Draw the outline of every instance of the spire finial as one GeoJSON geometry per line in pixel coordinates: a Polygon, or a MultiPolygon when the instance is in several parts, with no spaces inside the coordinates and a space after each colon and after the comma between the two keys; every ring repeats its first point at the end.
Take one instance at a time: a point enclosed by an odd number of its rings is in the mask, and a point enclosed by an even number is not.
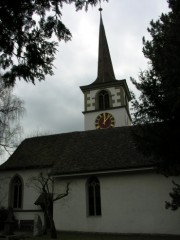
{"type": "Polygon", "coordinates": [[[102,11],[103,10],[101,6],[101,2],[99,3],[100,7],[98,10],[100,11],[100,15],[102,11]]]}

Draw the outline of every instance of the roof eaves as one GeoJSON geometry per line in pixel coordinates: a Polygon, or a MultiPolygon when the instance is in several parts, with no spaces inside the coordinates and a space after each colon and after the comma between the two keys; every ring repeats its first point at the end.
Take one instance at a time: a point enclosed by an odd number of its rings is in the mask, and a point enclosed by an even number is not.
{"type": "Polygon", "coordinates": [[[41,168],[45,169],[43,168],[49,168],[53,166],[53,164],[49,165],[40,165],[26,166],[21,166],[17,167],[19,166],[1,167],[0,165],[0,172],[8,171],[17,170],[25,170],[29,169],[28,170],[32,169],[36,169],[40,168],[43,169],[41,168]]]}
{"type": "Polygon", "coordinates": [[[123,85],[124,83],[125,81],[126,83],[126,79],[118,80],[114,79],[114,81],[111,81],[103,83],[96,83],[96,81],[91,84],[83,86],[80,86],[80,88],[82,91],[82,92],[90,89],[91,90],[99,88],[111,87],[112,86],[123,85]]]}
{"type": "Polygon", "coordinates": [[[122,173],[120,174],[127,173],[144,172],[150,171],[154,171],[156,168],[156,166],[149,166],[147,167],[143,166],[145,167],[129,168],[115,170],[93,171],[86,172],[72,173],[64,173],[60,174],[56,173],[51,173],[49,174],[55,178],[59,178],[76,177],[84,176],[95,175],[104,175],[115,174],[122,173]]]}

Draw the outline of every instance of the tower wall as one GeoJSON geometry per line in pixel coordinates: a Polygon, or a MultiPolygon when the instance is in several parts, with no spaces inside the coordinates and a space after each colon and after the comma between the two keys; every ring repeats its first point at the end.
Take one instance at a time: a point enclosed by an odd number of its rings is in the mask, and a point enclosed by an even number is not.
{"type": "Polygon", "coordinates": [[[85,111],[89,111],[98,110],[98,94],[101,90],[105,90],[109,93],[110,103],[110,107],[114,108],[116,107],[120,107],[126,105],[127,102],[125,98],[125,94],[124,90],[121,86],[111,87],[104,89],[98,89],[87,91],[84,95],[84,105],[85,111]]]}
{"type": "Polygon", "coordinates": [[[104,112],[108,112],[108,113],[112,114],[115,120],[115,127],[124,126],[129,126],[131,125],[131,121],[127,112],[126,108],[124,107],[119,107],[121,108],[105,110],[102,111],[88,112],[85,114],[84,115],[84,122],[85,130],[94,130],[95,128],[95,121],[98,115],[104,112]]]}

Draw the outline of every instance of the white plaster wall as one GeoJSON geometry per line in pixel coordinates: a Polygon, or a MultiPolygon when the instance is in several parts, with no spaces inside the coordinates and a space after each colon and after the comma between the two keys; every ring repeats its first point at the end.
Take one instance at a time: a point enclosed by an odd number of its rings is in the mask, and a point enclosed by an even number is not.
{"type": "Polygon", "coordinates": [[[115,127],[126,126],[130,126],[131,124],[131,122],[128,115],[126,110],[125,107],[123,107],[121,108],[113,109],[95,112],[91,112],[84,114],[84,122],[85,130],[92,130],[96,129],[95,126],[95,121],[97,116],[102,113],[105,112],[111,113],[114,116],[115,120],[115,127]]]}
{"type": "Polygon", "coordinates": [[[36,214],[40,215],[43,222],[43,214],[41,210],[40,206],[36,206],[34,203],[40,194],[40,191],[36,188],[32,182],[32,178],[37,176],[41,172],[47,173],[48,170],[39,169],[37,170],[27,170],[11,171],[1,172],[0,175],[0,205],[6,207],[6,209],[9,205],[9,187],[11,179],[17,174],[22,178],[24,186],[23,187],[23,207],[20,211],[16,210],[15,209],[14,213],[17,219],[24,219],[33,220],[36,214]]]}
{"type": "MultiPolygon", "coordinates": [[[[169,199],[169,192],[171,191],[172,187],[171,179],[163,176],[151,173],[146,174],[139,174],[119,175],[108,177],[99,177],[101,188],[101,198],[102,216],[96,217],[90,217],[87,215],[86,196],[86,182],[87,178],[78,178],[71,180],[71,184],[70,186],[71,190],[69,196],[59,201],[55,202],[54,207],[54,218],[57,230],[74,231],[99,232],[126,233],[145,233],[168,234],[180,234],[179,222],[180,216],[180,211],[165,210],[165,201],[169,199]]],[[[56,179],[55,189],[57,189],[59,185],[64,185],[67,180],[60,180],[56,179]]]]}

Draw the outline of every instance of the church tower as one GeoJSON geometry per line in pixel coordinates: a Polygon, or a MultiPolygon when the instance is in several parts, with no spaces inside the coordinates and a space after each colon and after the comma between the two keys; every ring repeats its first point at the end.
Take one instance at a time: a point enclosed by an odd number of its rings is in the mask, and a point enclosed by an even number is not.
{"type": "Polygon", "coordinates": [[[108,45],[107,41],[104,27],[101,14],[102,9],[100,7],[100,16],[99,39],[98,67],[97,77],[96,80],[92,83],[88,85],[79,87],[84,94],[84,112],[85,130],[104,129],[112,127],[129,126],[131,123],[131,118],[129,110],[129,102],[131,99],[130,93],[125,79],[121,80],[116,80],[111,59],[108,45]]]}

